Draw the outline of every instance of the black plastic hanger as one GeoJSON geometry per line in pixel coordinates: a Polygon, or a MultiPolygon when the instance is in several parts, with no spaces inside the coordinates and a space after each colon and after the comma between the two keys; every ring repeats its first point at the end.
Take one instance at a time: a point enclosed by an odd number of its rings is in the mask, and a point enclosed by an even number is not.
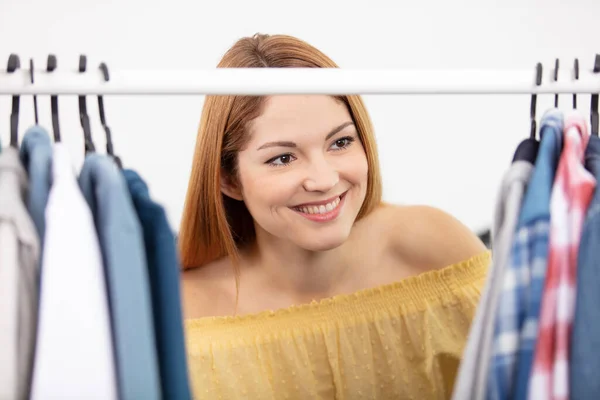
{"type": "MultiPolygon", "coordinates": [[[[532,94],[530,111],[531,127],[530,137],[522,141],[517,147],[514,154],[512,162],[519,161],[526,161],[532,164],[536,161],[539,146],[539,142],[536,138],[536,132],[537,128],[536,119],[537,94],[532,94]]],[[[536,80],[535,82],[536,86],[540,86],[542,79],[542,64],[538,63],[536,66],[536,80]]]]}
{"type": "MultiPolygon", "coordinates": [[[[37,126],[39,124],[38,113],[37,100],[37,96],[35,93],[33,96],[34,109],[34,113],[35,123],[37,126]]],[[[30,58],[30,78],[31,84],[34,84],[34,63],[32,58],[30,58]]]]}
{"type": "MultiPolygon", "coordinates": [[[[51,110],[54,139],[57,143],[61,141],[60,134],[59,118],[58,105],[58,95],[51,95],[51,110]]],[[[47,60],[47,65],[46,72],[53,72],[57,67],[57,60],[55,55],[49,54],[47,60]]]]}
{"type": "MultiPolygon", "coordinates": [[[[112,157],[120,168],[122,168],[122,164],[120,158],[114,154],[114,149],[112,139],[111,131],[109,127],[106,122],[106,119],[104,106],[103,97],[102,95],[98,95],[98,104],[100,119],[106,135],[106,146],[107,154],[112,157]]],[[[105,63],[101,63],[99,67],[102,72],[104,81],[108,82],[110,78],[107,65],[105,63]]]]}
{"type": "MultiPolygon", "coordinates": [[[[530,110],[531,127],[530,136],[531,139],[535,139],[537,129],[536,118],[537,94],[532,94],[530,110]]],[[[543,69],[541,63],[536,63],[536,80],[535,82],[536,86],[540,86],[542,81],[542,75],[543,69]]]]}
{"type": "MultiPolygon", "coordinates": [[[[95,147],[92,140],[91,131],[90,121],[89,117],[87,113],[87,108],[86,99],[85,95],[78,95],[79,102],[79,106],[80,122],[84,132],[84,144],[86,153],[91,152],[95,152],[95,147]]],[[[80,55],[79,62],[79,72],[82,73],[86,72],[87,60],[86,55],[80,55]]]]}
{"type": "MultiPolygon", "coordinates": [[[[575,80],[579,80],[579,62],[577,58],[575,58],[574,63],[574,78],[575,80]]],[[[577,94],[575,93],[573,93],[573,109],[577,109],[577,94]]]]}
{"type": "MultiPolygon", "coordinates": [[[[558,82],[558,76],[559,64],[559,60],[558,57],[555,61],[554,76],[553,78],[554,82],[558,82]]],[[[555,95],[554,102],[554,107],[557,108],[558,108],[558,106],[559,96],[557,92],[555,95]]]]}
{"type": "MultiPolygon", "coordinates": [[[[20,95],[12,95],[12,108],[10,122],[10,129],[11,134],[10,139],[10,146],[18,149],[18,129],[19,117],[20,95]]],[[[20,61],[19,57],[15,54],[10,54],[7,64],[7,73],[13,73],[20,68],[20,61]]]]}
{"type": "MultiPolygon", "coordinates": [[[[591,134],[595,136],[599,136],[599,107],[598,100],[600,94],[596,93],[591,96],[590,118],[591,124],[591,134]]],[[[595,60],[593,70],[594,73],[600,73],[600,54],[595,54],[595,60]]]]}

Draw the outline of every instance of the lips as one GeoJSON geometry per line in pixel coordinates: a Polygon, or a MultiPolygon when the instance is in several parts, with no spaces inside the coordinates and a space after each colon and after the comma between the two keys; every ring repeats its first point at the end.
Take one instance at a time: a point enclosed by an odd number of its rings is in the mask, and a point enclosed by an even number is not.
{"type": "Polygon", "coordinates": [[[303,205],[297,206],[292,208],[296,211],[306,214],[314,215],[315,214],[326,214],[334,210],[339,206],[342,199],[345,196],[346,192],[341,195],[330,199],[323,203],[308,203],[303,205]]]}

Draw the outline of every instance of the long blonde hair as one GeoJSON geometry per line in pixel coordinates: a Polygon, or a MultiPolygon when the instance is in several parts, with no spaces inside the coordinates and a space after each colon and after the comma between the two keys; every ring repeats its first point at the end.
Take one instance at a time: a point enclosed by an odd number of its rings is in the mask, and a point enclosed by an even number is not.
{"type": "MultiPolygon", "coordinates": [[[[239,248],[243,245],[254,241],[255,235],[253,219],[243,202],[231,199],[221,193],[220,177],[222,172],[232,177],[237,177],[237,153],[244,148],[248,138],[247,124],[260,115],[266,96],[211,95],[206,97],[202,112],[195,148],[192,171],[190,176],[178,240],[182,268],[198,267],[225,256],[230,256],[235,269],[236,283],[239,283],[239,248]]],[[[325,68],[337,68],[336,64],[320,51],[303,41],[290,36],[257,34],[239,40],[228,50],[220,62],[218,68],[302,67],[325,68]]],[[[368,180],[366,197],[357,218],[362,218],[381,203],[382,192],[378,156],[371,122],[361,98],[355,95],[334,96],[346,105],[353,119],[365,151],[368,164],[368,180]]]]}

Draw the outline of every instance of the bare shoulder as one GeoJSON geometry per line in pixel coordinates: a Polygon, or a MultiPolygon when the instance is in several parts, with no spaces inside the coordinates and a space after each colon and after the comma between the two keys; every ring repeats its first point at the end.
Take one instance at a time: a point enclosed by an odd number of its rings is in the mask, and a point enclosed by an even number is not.
{"type": "Polygon", "coordinates": [[[181,276],[181,292],[183,312],[185,319],[213,316],[228,315],[234,308],[235,304],[235,280],[229,259],[224,257],[201,267],[184,270],[181,276]]]}
{"type": "Polygon", "coordinates": [[[386,246],[391,255],[403,264],[416,266],[422,271],[437,269],[469,259],[486,251],[487,249],[481,240],[470,229],[457,219],[443,210],[434,207],[421,205],[401,206],[384,204],[373,213],[372,223],[386,240],[386,246]]]}

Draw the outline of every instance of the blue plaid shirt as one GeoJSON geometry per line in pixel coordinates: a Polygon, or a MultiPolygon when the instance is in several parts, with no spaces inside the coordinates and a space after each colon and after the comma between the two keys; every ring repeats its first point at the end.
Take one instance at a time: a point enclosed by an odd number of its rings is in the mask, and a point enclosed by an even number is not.
{"type": "Polygon", "coordinates": [[[537,325],[545,277],[548,249],[548,240],[550,224],[550,197],[556,169],[562,146],[563,116],[559,110],[551,109],[544,114],[541,123],[541,142],[534,169],[523,202],[509,260],[505,272],[495,320],[493,348],[487,387],[487,398],[492,400],[517,399],[525,399],[537,333],[537,325]]]}

